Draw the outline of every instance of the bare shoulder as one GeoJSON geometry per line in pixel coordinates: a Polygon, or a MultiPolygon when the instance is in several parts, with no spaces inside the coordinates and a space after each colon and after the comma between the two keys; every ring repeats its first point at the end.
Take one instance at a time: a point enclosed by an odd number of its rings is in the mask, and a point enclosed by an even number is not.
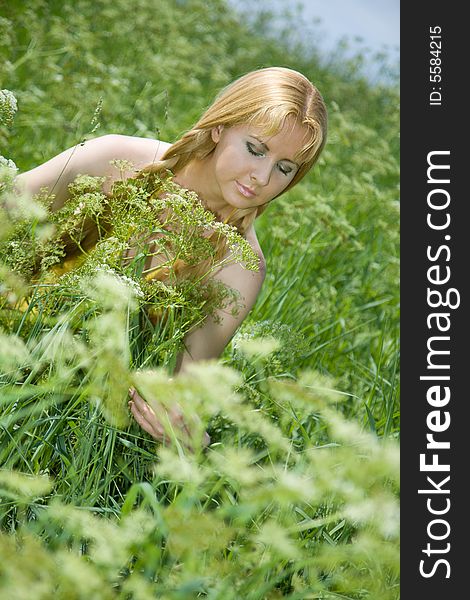
{"type": "MultiPolygon", "coordinates": [[[[123,176],[127,178],[132,177],[143,168],[160,161],[162,157],[171,144],[157,139],[137,137],[118,134],[111,134],[88,141],[88,157],[86,161],[87,174],[107,177],[103,187],[104,191],[108,193],[111,189],[112,184],[123,176]],[[116,160],[122,160],[129,163],[129,167],[121,172],[112,162],[116,160]],[[89,163],[95,159],[93,166],[89,163]]],[[[74,177],[78,173],[75,168],[74,177]]]]}
{"type": "Polygon", "coordinates": [[[158,139],[137,137],[118,134],[112,134],[102,137],[107,138],[104,143],[109,149],[115,158],[126,160],[132,163],[137,171],[160,160],[171,144],[158,139]]]}
{"type": "Polygon", "coordinates": [[[55,156],[46,162],[27,172],[20,174],[17,178],[19,185],[32,194],[38,193],[41,188],[48,188],[56,197],[55,205],[60,206],[66,200],[68,187],[78,174],[105,177],[104,191],[108,191],[115,180],[121,176],[119,170],[111,164],[113,160],[124,160],[132,164],[132,168],[125,172],[126,177],[132,176],[142,168],[160,160],[171,144],[155,139],[145,138],[115,134],[110,134],[91,139],[72,147],[55,156]]]}

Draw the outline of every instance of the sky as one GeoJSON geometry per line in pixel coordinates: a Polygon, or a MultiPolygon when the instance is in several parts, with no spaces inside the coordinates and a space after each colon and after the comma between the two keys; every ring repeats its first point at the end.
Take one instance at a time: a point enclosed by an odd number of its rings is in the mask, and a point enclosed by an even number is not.
{"type": "Polygon", "coordinates": [[[351,48],[369,48],[374,53],[386,50],[390,58],[389,62],[398,66],[399,56],[400,30],[400,0],[268,0],[229,0],[232,5],[243,12],[249,10],[270,9],[276,12],[287,9],[294,10],[298,5],[302,5],[303,24],[299,29],[313,29],[319,36],[319,47],[327,53],[334,49],[340,39],[346,36],[350,42],[351,48]]]}
{"type": "MultiPolygon", "coordinates": [[[[384,44],[392,47],[399,47],[399,26],[400,4],[399,0],[304,0],[303,5],[303,12],[307,19],[313,19],[318,16],[321,20],[320,28],[326,32],[328,43],[333,43],[338,39],[345,35],[352,37],[358,36],[363,38],[366,45],[376,50],[380,50],[384,44]]],[[[299,4],[292,0],[282,0],[282,6],[299,4]]],[[[273,5],[281,5],[278,0],[272,0],[273,5]]]]}

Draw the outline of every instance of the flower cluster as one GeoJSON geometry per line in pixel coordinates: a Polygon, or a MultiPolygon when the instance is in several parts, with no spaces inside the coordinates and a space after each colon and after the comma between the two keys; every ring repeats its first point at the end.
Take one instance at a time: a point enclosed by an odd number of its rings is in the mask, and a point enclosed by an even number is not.
{"type": "Polygon", "coordinates": [[[13,93],[5,88],[0,91],[0,125],[5,124],[3,125],[9,126],[12,124],[15,114],[17,111],[17,102],[15,97],[13,93]]]}
{"type": "Polygon", "coordinates": [[[10,159],[8,159],[0,155],[0,168],[5,168],[13,170],[15,173],[19,170],[18,169],[15,163],[10,159]]]}
{"type": "Polygon", "coordinates": [[[231,344],[232,348],[231,361],[238,369],[246,373],[252,372],[255,362],[258,369],[262,368],[269,376],[276,376],[296,373],[302,356],[308,352],[309,348],[304,335],[293,328],[281,322],[265,320],[251,324],[244,324],[234,337],[231,344]]]}
{"type": "MultiPolygon", "coordinates": [[[[237,302],[233,292],[204,277],[230,262],[243,262],[246,269],[258,269],[258,257],[249,244],[234,227],[217,221],[214,214],[205,208],[196,194],[175,184],[169,175],[161,178],[153,174],[132,178],[121,178],[115,182],[109,195],[103,193],[102,188],[105,178],[80,175],[69,186],[69,199],[60,210],[52,211],[53,196],[45,189],[33,199],[43,210],[38,219],[25,214],[14,222],[9,235],[0,241],[0,260],[12,271],[20,274],[36,286],[36,291],[43,290],[48,304],[56,306],[57,298],[83,297],[83,282],[103,272],[111,273],[127,286],[136,300],[152,312],[153,316],[161,317],[170,298],[169,309],[189,307],[187,326],[201,320],[202,313],[215,315],[216,310],[237,302]],[[219,243],[230,252],[217,253],[219,243]]],[[[131,168],[131,164],[114,161],[114,166],[122,172],[131,168]]],[[[69,308],[71,303],[64,300],[64,308],[69,308]]]]}

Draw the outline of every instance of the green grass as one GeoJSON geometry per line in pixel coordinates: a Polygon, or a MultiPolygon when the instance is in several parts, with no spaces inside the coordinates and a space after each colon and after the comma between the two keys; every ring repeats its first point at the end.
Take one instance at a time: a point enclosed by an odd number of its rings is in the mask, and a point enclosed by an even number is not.
{"type": "MultiPolygon", "coordinates": [[[[103,101],[94,134],[117,133],[175,139],[196,120],[220,88],[247,70],[270,65],[284,65],[303,71],[322,91],[330,113],[329,140],[320,161],[302,183],[270,206],[255,226],[267,261],[267,277],[257,304],[217,365],[198,365],[191,374],[171,382],[161,366],[170,366],[188,321],[189,297],[166,296],[167,318],[155,331],[112,285],[105,299],[72,295],[69,310],[61,294],[33,295],[20,313],[5,301],[0,312],[0,550],[0,593],[6,598],[37,598],[75,598],[263,600],[267,598],[396,600],[398,596],[399,285],[398,280],[398,88],[370,86],[351,64],[325,65],[299,45],[286,47],[270,33],[269,22],[244,23],[223,2],[138,0],[55,2],[9,3],[0,17],[0,89],[10,89],[19,101],[13,125],[0,125],[1,153],[25,171],[92,134],[94,109],[103,101]],[[193,426],[195,452],[189,452],[175,431],[169,448],[158,446],[127,417],[126,389],[132,383],[151,401],[170,406],[176,399],[193,426]],[[211,435],[211,447],[200,451],[198,443],[205,428],[211,435]]],[[[2,267],[3,286],[22,292],[12,274],[2,267]]],[[[286,29],[294,32],[298,24],[286,20],[286,29]]]]}

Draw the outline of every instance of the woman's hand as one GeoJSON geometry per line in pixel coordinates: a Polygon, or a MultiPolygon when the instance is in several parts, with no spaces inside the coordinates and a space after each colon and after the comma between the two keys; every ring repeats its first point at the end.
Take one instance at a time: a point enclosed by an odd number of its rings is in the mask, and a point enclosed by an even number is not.
{"type": "MultiPolygon", "coordinates": [[[[134,388],[130,388],[129,393],[131,399],[128,404],[134,418],[141,428],[152,436],[156,440],[167,444],[170,440],[167,432],[170,425],[177,432],[179,431],[183,433],[183,440],[188,447],[192,449],[190,444],[191,438],[191,434],[184,420],[184,416],[177,406],[166,411],[162,406],[162,413],[166,413],[163,418],[167,418],[169,422],[166,429],[161,420],[152,408],[138,393],[134,388]]],[[[210,442],[210,437],[205,431],[202,443],[205,448],[210,442]]]]}

